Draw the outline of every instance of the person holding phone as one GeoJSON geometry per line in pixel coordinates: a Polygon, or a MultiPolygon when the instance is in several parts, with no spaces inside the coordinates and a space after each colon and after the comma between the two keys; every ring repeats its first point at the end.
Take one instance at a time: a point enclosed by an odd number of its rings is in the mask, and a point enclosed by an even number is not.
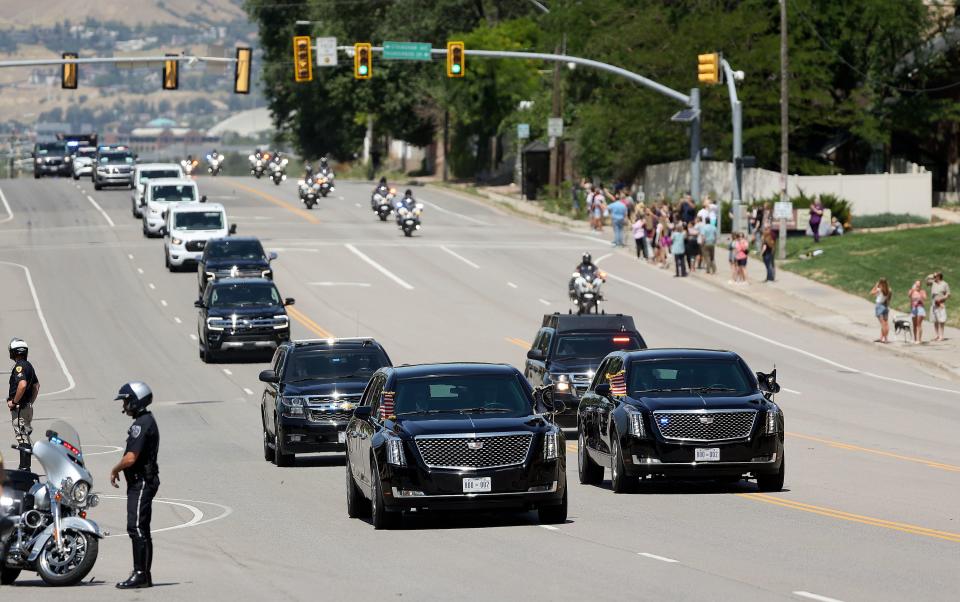
{"type": "Polygon", "coordinates": [[[914,344],[920,344],[922,341],[922,323],[926,315],[925,309],[925,305],[927,298],[927,293],[921,284],[921,280],[916,280],[911,288],[908,292],[908,297],[910,301],[914,340],[914,344]]]}
{"type": "Polygon", "coordinates": [[[875,342],[888,343],[889,325],[889,306],[892,295],[892,291],[886,278],[880,278],[871,290],[870,294],[875,295],[875,315],[880,324],[881,330],[880,338],[875,342]]]}

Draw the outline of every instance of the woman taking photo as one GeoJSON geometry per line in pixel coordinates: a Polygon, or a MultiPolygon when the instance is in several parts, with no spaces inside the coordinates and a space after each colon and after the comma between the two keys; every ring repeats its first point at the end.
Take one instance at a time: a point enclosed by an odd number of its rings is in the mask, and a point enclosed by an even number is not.
{"type": "Polygon", "coordinates": [[[875,295],[875,315],[880,324],[881,330],[880,338],[875,342],[888,343],[889,325],[889,307],[892,294],[888,281],[884,278],[880,278],[871,290],[870,294],[875,295]]]}
{"type": "Polygon", "coordinates": [[[920,280],[917,280],[908,292],[911,308],[911,312],[913,327],[914,343],[919,345],[922,341],[922,324],[925,317],[925,303],[928,295],[922,286],[920,280]]]}

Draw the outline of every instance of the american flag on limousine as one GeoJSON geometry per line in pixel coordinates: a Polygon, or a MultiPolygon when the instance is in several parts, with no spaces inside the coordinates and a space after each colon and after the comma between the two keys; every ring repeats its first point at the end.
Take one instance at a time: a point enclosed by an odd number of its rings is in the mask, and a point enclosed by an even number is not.
{"type": "Polygon", "coordinates": [[[613,374],[607,374],[607,378],[609,382],[611,390],[611,394],[615,396],[625,396],[627,393],[627,388],[625,380],[625,369],[613,374]]]}
{"type": "Polygon", "coordinates": [[[384,391],[382,394],[382,400],[379,409],[380,419],[382,420],[394,414],[394,399],[395,393],[391,391],[384,391]]]}

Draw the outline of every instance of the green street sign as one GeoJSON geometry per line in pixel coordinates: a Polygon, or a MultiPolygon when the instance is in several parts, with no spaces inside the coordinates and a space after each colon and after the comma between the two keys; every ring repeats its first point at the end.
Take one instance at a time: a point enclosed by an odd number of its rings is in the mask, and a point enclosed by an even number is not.
{"type": "Polygon", "coordinates": [[[428,43],[402,42],[385,41],[383,44],[383,58],[387,60],[408,60],[427,61],[431,60],[431,54],[432,46],[428,43]]]}

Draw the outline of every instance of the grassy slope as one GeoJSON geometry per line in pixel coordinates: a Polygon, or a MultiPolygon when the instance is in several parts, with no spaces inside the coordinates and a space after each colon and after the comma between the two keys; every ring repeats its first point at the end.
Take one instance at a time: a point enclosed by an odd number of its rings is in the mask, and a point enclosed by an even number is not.
{"type": "Polygon", "coordinates": [[[239,0],[165,0],[161,2],[154,0],[48,0],[39,3],[19,2],[4,0],[0,2],[0,28],[25,29],[40,26],[50,27],[67,19],[75,24],[83,23],[88,15],[102,21],[116,21],[129,25],[152,23],[176,23],[187,24],[198,21],[214,24],[218,21],[242,18],[244,14],[239,0]]]}
{"type": "Polygon", "coordinates": [[[782,268],[871,300],[869,290],[880,277],[887,277],[893,290],[893,307],[905,313],[908,309],[907,291],[916,279],[923,279],[934,271],[943,271],[945,279],[956,292],[948,303],[948,324],[960,327],[960,253],[957,248],[960,241],[960,224],[940,227],[923,228],[877,233],[848,234],[841,237],[824,238],[819,245],[814,245],[812,239],[789,239],[788,256],[793,259],[816,248],[824,249],[823,255],[809,260],[793,260],[783,264],[782,268]]]}

